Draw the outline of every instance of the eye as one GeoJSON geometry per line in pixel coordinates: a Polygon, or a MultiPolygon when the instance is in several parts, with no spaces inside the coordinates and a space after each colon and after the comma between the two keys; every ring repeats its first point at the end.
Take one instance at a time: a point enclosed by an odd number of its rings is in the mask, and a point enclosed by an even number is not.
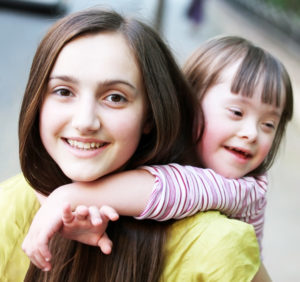
{"type": "Polygon", "coordinates": [[[59,96],[60,96],[64,97],[73,96],[73,95],[70,90],[69,90],[65,88],[58,88],[60,89],[56,89],[52,92],[55,94],[59,96]]]}
{"type": "Polygon", "coordinates": [[[243,115],[242,111],[240,109],[236,108],[230,108],[228,109],[230,113],[233,117],[239,118],[237,117],[242,117],[243,115]]]}
{"type": "Polygon", "coordinates": [[[265,130],[272,131],[276,129],[276,126],[274,122],[265,122],[262,124],[265,129],[265,130]]]}
{"type": "Polygon", "coordinates": [[[122,103],[126,103],[127,101],[127,99],[122,95],[118,93],[114,93],[112,94],[111,94],[107,96],[106,96],[105,100],[111,103],[122,104],[122,103]]]}

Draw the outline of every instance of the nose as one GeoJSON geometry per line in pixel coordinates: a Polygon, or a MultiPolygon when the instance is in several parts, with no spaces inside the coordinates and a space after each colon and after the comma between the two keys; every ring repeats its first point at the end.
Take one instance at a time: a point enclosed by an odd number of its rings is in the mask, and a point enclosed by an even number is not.
{"type": "Polygon", "coordinates": [[[75,109],[72,120],[72,126],[82,134],[89,134],[96,131],[100,129],[100,118],[97,112],[97,105],[96,101],[93,101],[93,99],[80,99],[82,100],[78,101],[78,105],[75,109]]]}
{"type": "Polygon", "coordinates": [[[238,136],[243,139],[250,143],[255,143],[257,140],[258,134],[258,130],[257,125],[254,121],[246,120],[248,121],[244,121],[241,125],[241,127],[238,133],[238,136]]]}

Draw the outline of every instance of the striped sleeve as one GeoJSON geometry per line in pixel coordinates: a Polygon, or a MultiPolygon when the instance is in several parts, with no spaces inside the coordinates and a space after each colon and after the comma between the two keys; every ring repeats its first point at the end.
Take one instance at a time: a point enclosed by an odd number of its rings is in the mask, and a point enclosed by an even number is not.
{"type": "Polygon", "coordinates": [[[184,166],[176,164],[168,164],[170,165],[152,166],[145,166],[141,168],[148,171],[155,176],[155,185],[148,203],[145,209],[137,219],[152,219],[160,221],[171,219],[180,219],[194,214],[200,211],[214,210],[218,210],[233,218],[239,219],[253,225],[255,229],[260,246],[263,234],[264,216],[266,204],[267,180],[267,176],[263,175],[258,177],[245,177],[238,179],[228,179],[216,173],[212,170],[189,166],[184,166]]]}

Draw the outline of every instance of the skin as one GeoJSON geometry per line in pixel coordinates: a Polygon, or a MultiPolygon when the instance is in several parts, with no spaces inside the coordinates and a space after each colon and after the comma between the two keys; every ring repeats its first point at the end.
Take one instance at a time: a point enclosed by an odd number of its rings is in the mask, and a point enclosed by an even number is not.
{"type": "MultiPolygon", "coordinates": [[[[213,169],[217,172],[230,178],[241,177],[248,173],[259,165],[267,155],[272,144],[280,117],[283,108],[277,108],[272,105],[262,104],[259,95],[255,95],[251,98],[246,98],[240,95],[232,94],[230,90],[231,81],[236,69],[231,68],[221,82],[210,89],[203,100],[204,115],[206,120],[204,136],[198,147],[199,154],[206,161],[205,150],[209,150],[212,145],[211,153],[214,157],[207,166],[213,169]],[[251,158],[246,158],[241,154],[229,152],[224,148],[224,144],[251,154],[251,158]],[[230,169],[224,170],[227,165],[230,169]]],[[[109,176],[97,181],[96,185],[92,183],[83,185],[74,183],[57,189],[49,198],[55,199],[64,199],[72,202],[72,208],[63,211],[62,225],[68,227],[70,233],[78,228],[86,229],[86,235],[82,229],[79,235],[75,233],[71,234],[68,238],[78,240],[80,235],[86,239],[89,234],[91,241],[90,245],[95,245],[93,240],[99,233],[98,229],[92,226],[93,218],[102,218],[99,209],[100,205],[109,205],[116,207],[116,211],[121,214],[138,216],[145,206],[153,187],[154,179],[145,171],[140,170],[133,172],[125,172],[116,176],[109,176]],[[79,215],[76,206],[83,202],[88,206],[94,206],[94,214],[86,212],[84,217],[79,215]],[[131,188],[121,192],[118,184],[131,188]],[[116,192],[122,201],[114,202],[116,192]],[[98,186],[101,190],[99,195],[95,194],[98,186]],[[132,180],[137,181],[128,185],[132,180]],[[71,218],[67,222],[64,218],[71,218]],[[83,198],[79,199],[80,194],[83,198]],[[121,197],[119,193],[123,193],[121,197]]],[[[104,240],[103,246],[111,251],[111,243],[104,233],[104,240]]],[[[41,254],[50,259],[50,254],[40,248],[41,254]]],[[[266,274],[264,267],[258,272],[266,274]]],[[[264,279],[256,281],[269,281],[264,279]]],[[[48,241],[42,241],[46,245],[48,241]]]]}
{"type": "MultiPolygon", "coordinates": [[[[102,33],[98,34],[80,37],[67,44],[61,51],[50,75],[46,96],[41,108],[40,119],[40,133],[42,142],[49,154],[59,166],[66,176],[75,181],[90,182],[119,169],[126,164],[136,150],[142,134],[148,130],[145,120],[147,110],[143,86],[140,71],[136,63],[134,55],[121,34],[115,33],[102,33]]],[[[33,251],[33,244],[44,245],[54,233],[62,228],[62,211],[65,224],[71,222],[80,224],[80,220],[86,219],[86,214],[77,209],[74,215],[70,214],[71,207],[67,207],[64,199],[57,200],[55,190],[44,202],[41,208],[36,216],[24,241],[22,247],[25,252],[37,266],[45,270],[51,270],[50,262],[51,256],[47,247],[41,247],[38,251],[33,251]],[[45,234],[47,223],[52,226],[51,232],[45,234]],[[40,262],[41,258],[45,258],[45,262],[40,262]],[[58,212],[48,212],[54,209],[58,212]],[[45,226],[40,228],[40,224],[45,226]],[[46,216],[47,221],[43,220],[46,216]]],[[[105,209],[92,226],[97,227],[102,220],[117,220],[115,211],[105,209]]],[[[96,214],[92,207],[90,215],[96,214]]],[[[38,199],[43,201],[42,196],[38,199]]]]}
{"type": "Polygon", "coordinates": [[[40,133],[43,144],[50,155],[68,177],[74,181],[92,181],[119,169],[130,159],[137,147],[144,128],[144,118],[146,111],[144,92],[141,77],[133,55],[122,35],[109,33],[97,34],[99,35],[79,37],[63,48],[50,75],[46,97],[41,110],[40,119],[40,133]]]}
{"type": "Polygon", "coordinates": [[[119,217],[115,210],[108,206],[102,206],[99,210],[96,206],[92,206],[88,208],[85,206],[78,206],[74,212],[72,212],[70,205],[66,204],[63,209],[62,216],[63,225],[60,232],[65,238],[73,239],[75,237],[82,243],[94,246],[99,246],[102,252],[106,254],[110,253],[112,249],[112,241],[108,237],[105,231],[107,227],[109,220],[116,221],[119,217]]]}
{"type": "Polygon", "coordinates": [[[253,282],[271,282],[272,280],[267,271],[264,265],[262,264],[259,269],[257,273],[252,281],[253,282]]]}
{"type": "Polygon", "coordinates": [[[283,109],[283,102],[280,107],[261,102],[260,91],[260,85],[252,97],[246,97],[239,94],[232,93],[230,89],[235,74],[239,65],[236,64],[231,67],[227,68],[223,75],[220,82],[209,89],[202,101],[202,107],[204,114],[205,123],[203,135],[197,147],[199,156],[205,167],[211,168],[219,174],[229,178],[239,178],[244,176],[259,166],[267,156],[271,148],[283,109]]]}

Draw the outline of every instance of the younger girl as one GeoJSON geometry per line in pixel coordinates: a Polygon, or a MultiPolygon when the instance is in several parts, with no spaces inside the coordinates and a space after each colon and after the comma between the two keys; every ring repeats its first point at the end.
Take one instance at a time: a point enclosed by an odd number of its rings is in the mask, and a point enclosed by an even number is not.
{"type": "MultiPolygon", "coordinates": [[[[292,118],[293,104],[292,90],[288,74],[283,65],[266,51],[239,37],[222,37],[209,40],[191,56],[184,68],[187,78],[195,91],[204,113],[205,126],[198,145],[198,155],[206,169],[175,164],[160,166],[143,167],[139,170],[108,177],[93,184],[90,197],[86,196],[84,184],[74,184],[57,189],[58,197],[60,189],[65,200],[71,202],[73,208],[80,204],[101,206],[103,204],[111,205],[121,214],[138,216],[139,219],[150,218],[158,220],[164,220],[172,218],[181,218],[203,210],[217,209],[230,216],[253,224],[261,245],[266,199],[267,181],[266,172],[274,160],[288,121],[292,118]],[[118,204],[118,196],[123,199],[127,206],[118,204]],[[153,190],[153,180],[146,171],[155,176],[155,184],[153,190]],[[85,194],[84,199],[80,196],[82,190],[85,194]],[[120,196],[120,185],[124,193],[120,196]]],[[[51,256],[44,244],[31,246],[28,239],[43,238],[42,242],[47,243],[49,236],[41,232],[40,224],[30,232],[24,244],[25,250],[39,250],[49,260],[51,256]]],[[[64,214],[66,226],[71,227],[72,219],[77,219],[70,214],[70,210],[66,209],[64,214]]],[[[86,208],[79,219],[84,220],[89,213],[86,208]]],[[[90,213],[91,218],[98,218],[100,214],[90,213]]],[[[49,223],[46,229],[56,232],[49,223]]],[[[64,235],[77,240],[76,235],[72,236],[64,235]]],[[[34,251],[30,257],[34,260],[34,251]]],[[[105,247],[110,248],[109,244],[105,247]]]]}

